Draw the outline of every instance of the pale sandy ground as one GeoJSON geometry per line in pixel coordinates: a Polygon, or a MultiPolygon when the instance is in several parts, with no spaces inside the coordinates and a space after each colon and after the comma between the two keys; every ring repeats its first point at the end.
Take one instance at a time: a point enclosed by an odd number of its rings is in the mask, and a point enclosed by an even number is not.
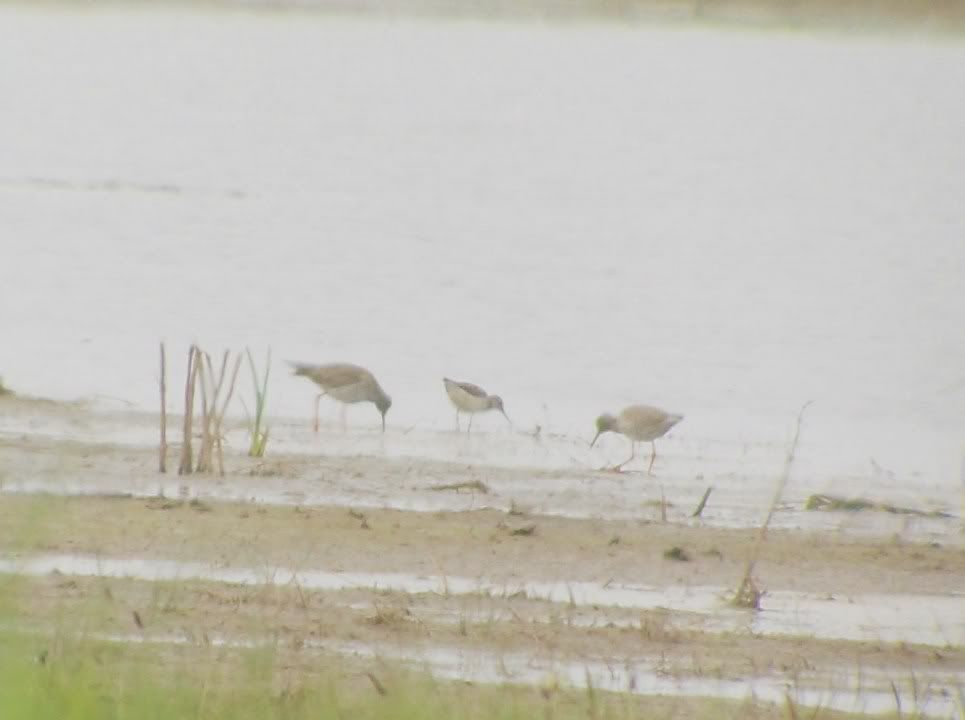
{"type": "MultiPolygon", "coordinates": [[[[408,486],[477,481],[498,487],[502,475],[524,476],[536,484],[559,482],[559,471],[462,465],[437,461],[372,456],[339,457],[293,454],[255,461],[230,450],[227,476],[157,474],[155,448],[77,440],[49,433],[51,416],[94,428],[105,420],[81,406],[7,399],[4,419],[18,418],[24,431],[0,436],[0,531],[5,572],[22,573],[23,624],[41,628],[60,618],[109,637],[214,638],[223,643],[273,638],[297,656],[289,662],[309,666],[324,662],[330,651],[375,653],[405,660],[431,658],[437,671],[479,678],[480,666],[502,668],[494,679],[533,683],[545,669],[620,663],[666,682],[708,682],[692,693],[724,694],[722,682],[786,682],[799,692],[841,690],[858,677],[867,692],[890,693],[890,682],[909,693],[954,693],[965,670],[962,605],[965,594],[965,554],[959,533],[950,532],[939,542],[914,542],[900,535],[776,529],[761,546],[754,577],[763,594],[761,611],[735,610],[726,602],[755,546],[757,530],[706,524],[686,517],[692,508],[671,509],[666,523],[655,506],[650,518],[563,517],[526,510],[466,509],[407,510],[346,502],[302,504],[284,488],[324,481],[333,497],[357,483],[408,486]],[[248,489],[262,501],[245,501],[216,491],[228,487],[248,489]],[[664,556],[672,547],[684,550],[685,562],[664,556]],[[177,496],[180,481],[193,500],[177,496]],[[921,688],[904,690],[912,676],[921,688]]],[[[444,499],[499,496],[490,491],[425,490],[444,499]]],[[[953,713],[953,694],[931,709],[953,713]]],[[[830,704],[832,694],[811,702],[830,704]]]]}

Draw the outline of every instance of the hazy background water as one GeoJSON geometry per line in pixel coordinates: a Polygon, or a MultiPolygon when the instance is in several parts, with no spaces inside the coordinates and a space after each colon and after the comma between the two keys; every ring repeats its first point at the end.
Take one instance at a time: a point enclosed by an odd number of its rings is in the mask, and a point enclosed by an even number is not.
{"type": "MultiPolygon", "coordinates": [[[[275,351],[272,412],[305,416],[313,393],[305,381],[283,378],[280,360],[355,361],[372,368],[395,399],[390,424],[440,429],[453,423],[440,376],[472,380],[502,394],[517,423],[591,436],[595,414],[640,400],[688,414],[676,437],[730,447],[736,463],[749,444],[772,444],[778,457],[799,404],[814,399],[802,455],[818,487],[867,472],[872,457],[910,487],[940,495],[958,488],[965,424],[965,142],[965,45],[951,43],[618,25],[351,20],[317,14],[0,8],[0,373],[19,391],[63,398],[107,394],[150,408],[156,403],[156,341],[165,338],[179,365],[189,342],[275,351]]],[[[360,410],[350,416],[355,424],[376,424],[378,415],[360,410]]],[[[501,431],[498,416],[478,426],[501,431]]]]}

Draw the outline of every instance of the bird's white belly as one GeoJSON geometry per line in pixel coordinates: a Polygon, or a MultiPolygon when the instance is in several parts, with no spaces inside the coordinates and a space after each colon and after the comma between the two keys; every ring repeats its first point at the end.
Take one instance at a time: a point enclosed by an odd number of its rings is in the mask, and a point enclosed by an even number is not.
{"type": "Polygon", "coordinates": [[[651,441],[661,437],[667,433],[677,422],[667,419],[662,421],[640,422],[636,423],[632,422],[620,421],[618,429],[620,433],[636,441],[651,441]]]}
{"type": "Polygon", "coordinates": [[[342,386],[335,388],[331,388],[326,391],[327,395],[340,402],[348,404],[362,402],[370,399],[366,391],[366,387],[362,382],[349,385],[342,386]]]}
{"type": "Polygon", "coordinates": [[[461,411],[471,413],[480,412],[489,409],[488,398],[482,398],[471,394],[454,384],[446,384],[446,390],[448,395],[453,404],[461,411]]]}

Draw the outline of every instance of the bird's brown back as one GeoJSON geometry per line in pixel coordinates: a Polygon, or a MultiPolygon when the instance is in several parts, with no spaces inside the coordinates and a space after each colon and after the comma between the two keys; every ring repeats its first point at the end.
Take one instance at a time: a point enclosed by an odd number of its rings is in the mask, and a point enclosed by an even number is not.
{"type": "Polygon", "coordinates": [[[448,378],[444,378],[444,382],[447,384],[451,384],[457,386],[465,392],[475,397],[484,398],[488,396],[488,393],[482,388],[474,384],[466,382],[452,380],[448,378]]]}
{"type": "Polygon", "coordinates": [[[647,440],[661,436],[681,420],[682,416],[673,414],[652,406],[644,405],[631,405],[622,410],[618,419],[618,425],[621,432],[626,435],[640,439],[647,440]]]}
{"type": "Polygon", "coordinates": [[[318,366],[302,365],[295,365],[295,375],[307,377],[324,389],[338,388],[361,383],[375,383],[374,378],[370,372],[360,366],[348,363],[333,363],[318,366]]]}

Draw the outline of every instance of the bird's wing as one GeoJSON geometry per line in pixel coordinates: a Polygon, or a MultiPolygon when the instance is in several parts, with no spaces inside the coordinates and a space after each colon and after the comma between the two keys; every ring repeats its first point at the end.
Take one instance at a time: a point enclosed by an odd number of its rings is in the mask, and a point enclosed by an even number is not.
{"type": "Polygon", "coordinates": [[[316,383],[324,388],[338,388],[354,384],[371,379],[371,373],[360,366],[347,363],[336,363],[317,366],[296,366],[296,374],[307,376],[316,383]]]}
{"type": "Polygon", "coordinates": [[[480,387],[471,383],[451,380],[446,377],[445,381],[458,387],[468,394],[475,397],[484,398],[488,396],[488,393],[480,387]]]}
{"type": "Polygon", "coordinates": [[[642,425],[657,425],[663,422],[668,415],[665,411],[655,407],[646,405],[633,405],[624,409],[621,413],[621,419],[626,422],[642,425]]]}

